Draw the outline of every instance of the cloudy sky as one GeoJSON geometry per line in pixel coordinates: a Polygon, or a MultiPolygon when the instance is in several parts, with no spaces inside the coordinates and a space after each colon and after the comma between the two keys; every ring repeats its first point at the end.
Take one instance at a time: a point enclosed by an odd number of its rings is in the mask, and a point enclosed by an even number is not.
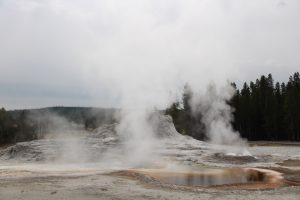
{"type": "Polygon", "coordinates": [[[134,104],[149,102],[149,105],[165,106],[187,80],[196,89],[201,90],[208,82],[213,81],[220,86],[228,80],[240,83],[255,79],[262,74],[272,73],[276,80],[286,81],[289,75],[300,70],[300,0],[294,0],[166,0],[0,0],[0,107],[11,109],[50,106],[98,106],[102,107],[121,106],[130,102],[134,104]]]}

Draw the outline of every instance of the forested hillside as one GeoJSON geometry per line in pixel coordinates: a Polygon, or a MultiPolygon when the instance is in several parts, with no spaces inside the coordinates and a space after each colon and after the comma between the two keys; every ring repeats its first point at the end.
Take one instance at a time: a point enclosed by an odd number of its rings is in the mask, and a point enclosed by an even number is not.
{"type": "MultiPolygon", "coordinates": [[[[236,91],[234,96],[228,104],[233,108],[233,119],[232,124],[235,130],[239,131],[243,137],[249,140],[279,140],[300,141],[300,77],[298,72],[290,76],[287,83],[274,82],[271,73],[267,76],[262,76],[254,82],[244,83],[242,88],[238,89],[235,83],[232,84],[236,91]]],[[[188,102],[189,102],[193,94],[188,85],[186,85],[183,96],[182,101],[173,103],[165,112],[173,117],[176,129],[181,133],[189,135],[199,139],[206,139],[205,127],[201,122],[201,114],[196,115],[192,112],[188,102]]]]}
{"type": "Polygon", "coordinates": [[[276,82],[275,85],[271,73],[267,76],[262,76],[254,82],[244,83],[242,90],[237,89],[235,95],[230,103],[235,110],[234,113],[234,120],[233,125],[236,130],[240,131],[241,135],[251,140],[283,140],[300,141],[300,77],[298,72],[292,76],[291,75],[287,83],[282,83],[276,82]]]}

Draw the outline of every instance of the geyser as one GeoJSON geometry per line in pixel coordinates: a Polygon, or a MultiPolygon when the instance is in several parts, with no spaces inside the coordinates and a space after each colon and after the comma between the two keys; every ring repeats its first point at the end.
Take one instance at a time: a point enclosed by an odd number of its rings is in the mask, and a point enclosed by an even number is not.
{"type": "Polygon", "coordinates": [[[202,122],[205,126],[206,133],[211,143],[219,145],[218,147],[222,152],[229,153],[232,155],[251,155],[247,149],[247,141],[241,138],[239,132],[235,131],[232,126],[231,122],[233,122],[232,109],[228,103],[234,94],[234,90],[232,86],[228,83],[224,86],[218,88],[212,81],[207,87],[205,93],[195,93],[190,103],[194,113],[201,113],[202,118],[202,122]]]}

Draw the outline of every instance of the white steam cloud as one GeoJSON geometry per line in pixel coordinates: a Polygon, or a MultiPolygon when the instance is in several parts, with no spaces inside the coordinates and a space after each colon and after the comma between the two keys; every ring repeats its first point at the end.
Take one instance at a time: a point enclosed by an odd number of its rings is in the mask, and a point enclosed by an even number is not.
{"type": "Polygon", "coordinates": [[[153,154],[153,150],[155,146],[158,142],[155,137],[155,134],[153,128],[149,122],[149,118],[150,112],[143,110],[127,110],[125,107],[121,112],[121,121],[118,127],[117,126],[117,131],[124,141],[123,152],[127,162],[131,165],[136,166],[144,165],[145,164],[154,162],[155,156],[157,156],[153,154]]]}
{"type": "Polygon", "coordinates": [[[205,93],[197,93],[193,95],[193,99],[191,101],[192,108],[194,113],[201,113],[202,117],[202,121],[205,125],[206,133],[210,141],[214,144],[221,145],[226,145],[221,149],[227,153],[243,154],[241,155],[249,154],[246,148],[247,146],[247,142],[241,138],[239,132],[235,131],[232,126],[233,117],[232,113],[233,111],[228,103],[231,99],[234,94],[235,90],[229,83],[218,89],[214,83],[210,83],[207,88],[205,93]]]}
{"type": "MultiPolygon", "coordinates": [[[[252,80],[262,73],[272,72],[282,80],[289,75],[281,72],[293,73],[300,65],[298,53],[300,49],[299,43],[300,27],[300,5],[298,0],[285,1],[281,0],[226,1],[214,0],[168,0],[164,1],[158,0],[114,0],[40,0],[1,0],[0,5],[0,70],[0,91],[2,95],[0,104],[9,108],[20,108],[38,106],[60,105],[113,106],[122,107],[122,121],[118,130],[120,134],[129,135],[133,138],[134,144],[139,145],[147,152],[153,142],[143,145],[144,141],[151,141],[153,132],[146,119],[153,108],[165,108],[176,98],[185,82],[189,82],[194,91],[205,91],[206,85],[212,80],[216,85],[212,92],[201,96],[201,104],[199,108],[205,115],[204,121],[213,142],[229,144],[240,143],[236,133],[230,129],[230,110],[225,103],[232,93],[217,92],[230,80],[252,80]]],[[[137,157],[141,157],[136,150],[137,157]]]]}

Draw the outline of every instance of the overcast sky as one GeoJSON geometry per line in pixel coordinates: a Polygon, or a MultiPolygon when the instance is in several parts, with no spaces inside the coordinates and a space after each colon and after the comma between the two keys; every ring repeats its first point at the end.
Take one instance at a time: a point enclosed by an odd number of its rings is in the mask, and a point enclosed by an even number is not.
{"type": "Polygon", "coordinates": [[[156,0],[8,0],[0,0],[0,107],[11,109],[50,106],[93,106],[106,107],[121,106],[135,99],[158,106],[167,105],[172,95],[187,81],[196,89],[201,90],[208,82],[213,81],[220,85],[228,80],[240,83],[255,79],[262,74],[272,73],[276,80],[286,81],[291,74],[300,70],[300,0],[156,0]]]}

